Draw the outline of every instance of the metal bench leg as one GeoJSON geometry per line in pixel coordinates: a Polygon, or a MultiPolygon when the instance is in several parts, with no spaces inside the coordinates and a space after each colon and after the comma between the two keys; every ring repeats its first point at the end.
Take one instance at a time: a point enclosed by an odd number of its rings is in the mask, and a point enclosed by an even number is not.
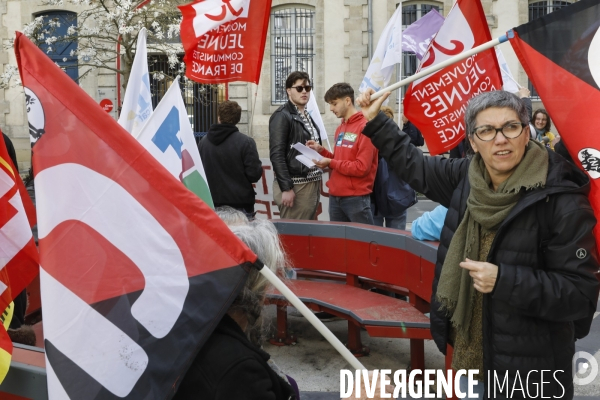
{"type": "Polygon", "coordinates": [[[351,352],[357,357],[365,356],[369,354],[370,350],[367,346],[363,346],[361,341],[360,332],[361,330],[360,325],[355,324],[353,321],[348,321],[348,341],[346,345],[351,352]]]}
{"type": "Polygon", "coordinates": [[[277,333],[275,337],[269,340],[270,343],[276,346],[281,346],[295,344],[297,341],[295,336],[288,333],[287,324],[288,326],[287,315],[287,305],[277,305],[277,333]]]}
{"type": "Polygon", "coordinates": [[[425,368],[424,345],[424,339],[410,339],[411,366],[411,370],[419,370],[423,371],[425,368]]]}

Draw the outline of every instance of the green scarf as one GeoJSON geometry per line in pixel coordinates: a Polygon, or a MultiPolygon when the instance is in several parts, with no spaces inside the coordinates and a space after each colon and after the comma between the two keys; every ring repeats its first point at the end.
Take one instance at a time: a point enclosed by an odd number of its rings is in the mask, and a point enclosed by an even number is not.
{"type": "Polygon", "coordinates": [[[495,231],[506,218],[521,196],[521,188],[527,190],[545,186],[548,169],[548,152],[541,143],[529,140],[524,157],[510,177],[498,187],[496,193],[491,187],[491,179],[480,154],[476,153],[469,166],[468,177],[471,188],[467,202],[466,212],[451,241],[443,266],[436,293],[437,299],[441,305],[441,309],[446,310],[454,327],[467,337],[474,303],[475,290],[468,270],[462,269],[458,264],[467,258],[478,261],[481,231],[495,231]]]}

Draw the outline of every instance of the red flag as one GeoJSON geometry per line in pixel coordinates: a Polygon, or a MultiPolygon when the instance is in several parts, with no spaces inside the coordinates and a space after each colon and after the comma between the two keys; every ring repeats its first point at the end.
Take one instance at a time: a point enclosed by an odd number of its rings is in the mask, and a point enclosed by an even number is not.
{"type": "MultiPolygon", "coordinates": [[[[35,215],[27,215],[27,210],[33,210],[33,205],[27,193],[20,177],[8,154],[4,140],[0,140],[0,313],[4,312],[17,295],[32,281],[39,271],[38,254],[30,227],[35,223],[35,215]]],[[[0,384],[4,378],[9,368],[12,351],[12,344],[6,332],[6,328],[10,322],[4,324],[0,323],[0,384]]]]}
{"type": "MultiPolygon", "coordinates": [[[[465,136],[464,114],[467,102],[479,93],[501,89],[502,85],[501,73],[494,49],[489,49],[442,69],[435,73],[412,83],[407,91],[404,100],[404,115],[421,130],[431,155],[441,154],[457,146],[465,136]]],[[[423,59],[420,69],[436,65],[454,56],[491,40],[491,36],[481,4],[479,0],[458,0],[451,10],[439,31],[430,45],[427,53],[423,59]]]]}
{"type": "Polygon", "coordinates": [[[37,276],[39,265],[38,253],[31,230],[32,226],[36,223],[34,206],[15,167],[12,163],[5,145],[4,140],[0,140],[0,267],[2,276],[0,278],[0,310],[4,310],[23,289],[37,276]]]}
{"type": "Polygon", "coordinates": [[[181,24],[180,35],[185,50],[186,76],[196,82],[213,84],[236,81],[259,82],[271,6],[271,0],[199,0],[179,7],[183,17],[181,24]]]}
{"type": "MultiPolygon", "coordinates": [[[[516,28],[509,35],[510,42],[526,72],[540,96],[552,120],[560,134],[573,159],[591,178],[591,190],[589,198],[598,221],[600,221],[600,141],[593,128],[600,122],[600,115],[595,112],[585,112],[600,104],[600,34],[599,30],[600,12],[600,3],[596,0],[583,0],[516,28]]],[[[600,224],[596,224],[594,232],[600,249],[600,224]]]]}
{"type": "MultiPolygon", "coordinates": [[[[189,364],[237,295],[247,276],[246,268],[257,258],[198,197],[188,190],[57,66],[22,34],[18,33],[14,45],[23,85],[43,111],[43,134],[33,148],[41,266],[40,272],[49,398],[94,399],[100,398],[165,399],[173,394],[189,364]]],[[[177,137],[177,127],[170,135],[177,137]]]]}

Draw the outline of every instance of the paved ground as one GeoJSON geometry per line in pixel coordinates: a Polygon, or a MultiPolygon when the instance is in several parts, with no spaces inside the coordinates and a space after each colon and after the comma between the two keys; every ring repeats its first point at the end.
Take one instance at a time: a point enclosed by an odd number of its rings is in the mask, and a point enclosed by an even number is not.
{"type": "MultiPolygon", "coordinates": [[[[290,309],[289,321],[291,328],[298,337],[298,344],[294,346],[277,347],[266,343],[265,349],[281,369],[296,379],[300,387],[302,400],[330,400],[339,399],[340,381],[340,369],[350,368],[345,361],[321,335],[302,317],[293,315],[298,312],[290,309]]],[[[372,338],[363,330],[362,342],[371,348],[371,354],[359,360],[369,369],[389,369],[393,371],[407,368],[410,360],[409,341],[405,339],[372,338]]],[[[600,317],[596,317],[589,336],[577,342],[576,346],[578,351],[585,351],[594,357],[598,365],[600,365],[600,317]]],[[[600,400],[600,373],[590,385],[575,387],[576,400],[600,400]]],[[[440,369],[444,368],[444,358],[431,341],[425,341],[426,368],[440,369]]],[[[437,204],[429,200],[420,200],[409,211],[407,219],[409,223],[426,211],[432,210],[437,204]]],[[[347,322],[342,320],[325,323],[343,343],[347,338],[347,322]]],[[[273,328],[275,324],[275,306],[268,306],[265,313],[266,320],[273,328]]],[[[592,367],[590,363],[587,371],[579,376],[583,378],[588,375],[592,367]]],[[[583,371],[582,363],[586,360],[578,359],[578,369],[583,371]]],[[[407,230],[411,227],[407,223],[407,230]]]]}

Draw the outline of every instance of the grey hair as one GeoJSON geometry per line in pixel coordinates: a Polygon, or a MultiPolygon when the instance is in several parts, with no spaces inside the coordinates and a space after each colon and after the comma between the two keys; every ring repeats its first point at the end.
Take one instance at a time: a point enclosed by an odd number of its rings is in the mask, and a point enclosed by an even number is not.
{"type": "Polygon", "coordinates": [[[216,213],[225,224],[229,226],[240,225],[246,225],[250,222],[245,213],[229,206],[223,206],[215,209],[216,213]]]}
{"type": "Polygon", "coordinates": [[[470,100],[466,109],[465,116],[466,132],[468,136],[472,138],[474,134],[474,128],[476,128],[476,119],[478,114],[486,109],[494,107],[499,108],[508,108],[514,110],[518,115],[520,122],[527,125],[529,122],[529,113],[523,101],[518,97],[516,95],[506,91],[493,91],[480,94],[470,100]]]}
{"type": "MultiPolygon", "coordinates": [[[[231,208],[222,213],[220,209],[217,214],[225,216],[224,220],[228,225],[231,231],[251,249],[265,265],[281,278],[285,278],[285,273],[288,268],[288,261],[282,247],[276,228],[270,221],[257,219],[250,222],[246,219],[246,223],[241,223],[245,217],[245,213],[231,208]],[[229,225],[228,221],[234,223],[229,225]]],[[[259,271],[252,268],[244,286],[228,310],[242,312],[249,322],[245,332],[253,343],[258,344],[262,338],[262,322],[260,318],[263,306],[265,294],[270,284],[259,271]]]]}

